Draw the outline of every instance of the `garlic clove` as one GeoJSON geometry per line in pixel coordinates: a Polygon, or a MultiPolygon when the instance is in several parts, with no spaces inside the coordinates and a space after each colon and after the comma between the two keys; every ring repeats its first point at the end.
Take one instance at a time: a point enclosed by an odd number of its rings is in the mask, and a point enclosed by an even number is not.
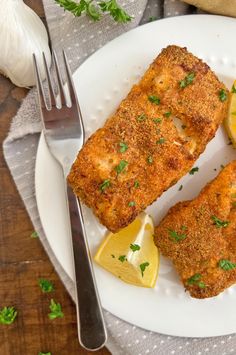
{"type": "Polygon", "coordinates": [[[16,85],[22,87],[27,87],[35,85],[35,81],[32,55],[35,53],[42,77],[45,78],[45,72],[43,63],[42,52],[44,52],[49,66],[51,62],[51,55],[48,43],[48,37],[47,32],[43,23],[36,13],[31,9],[21,0],[4,0],[4,6],[0,6],[0,72],[7,76],[16,85]]]}

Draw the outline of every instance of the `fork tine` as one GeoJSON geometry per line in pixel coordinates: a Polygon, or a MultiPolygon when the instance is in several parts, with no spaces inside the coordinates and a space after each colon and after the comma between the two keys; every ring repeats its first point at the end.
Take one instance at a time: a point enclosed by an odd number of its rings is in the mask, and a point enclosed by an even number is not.
{"type": "Polygon", "coordinates": [[[66,100],[64,91],[62,78],[60,72],[57,57],[55,52],[53,49],[53,57],[55,65],[56,71],[57,82],[59,87],[59,94],[58,92],[61,101],[61,105],[62,105],[66,104],[66,100]]]}
{"type": "Polygon", "coordinates": [[[67,77],[68,89],[70,96],[71,100],[71,104],[77,104],[78,109],[79,117],[81,128],[83,139],[84,139],[85,132],[84,127],[83,120],[79,103],[77,99],[77,97],[75,93],[74,83],[73,82],[72,75],[66,54],[64,50],[63,51],[63,57],[66,70],[67,77]]]}
{"type": "Polygon", "coordinates": [[[44,51],[43,53],[43,57],[44,65],[46,76],[47,81],[49,90],[49,98],[51,107],[56,105],[56,101],[55,94],[53,88],[51,76],[47,62],[46,57],[44,51]]]}
{"type": "Polygon", "coordinates": [[[48,109],[48,105],[47,105],[44,91],[41,78],[39,71],[39,67],[38,66],[36,57],[34,53],[33,54],[33,61],[35,74],[37,89],[38,94],[39,102],[41,105],[41,107],[48,109]]]}

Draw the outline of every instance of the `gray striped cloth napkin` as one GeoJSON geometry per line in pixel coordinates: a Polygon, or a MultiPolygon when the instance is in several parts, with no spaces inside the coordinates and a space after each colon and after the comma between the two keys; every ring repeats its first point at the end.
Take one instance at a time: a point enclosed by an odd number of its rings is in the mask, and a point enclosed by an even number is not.
{"type": "MultiPolygon", "coordinates": [[[[126,31],[148,21],[150,17],[155,18],[174,16],[196,12],[194,8],[178,0],[138,0],[125,0],[122,4],[130,15],[134,15],[134,21],[125,25],[119,25],[106,16],[99,22],[94,23],[86,17],[74,18],[70,13],[66,13],[51,0],[44,0],[46,17],[53,46],[59,54],[62,48],[66,50],[72,70],[76,70],[83,61],[99,48],[109,41],[126,31]]],[[[32,89],[27,96],[12,123],[9,134],[4,143],[4,155],[19,192],[42,243],[51,261],[72,298],[74,298],[74,288],[71,279],[67,276],[55,257],[48,243],[41,224],[36,203],[34,185],[34,171],[37,147],[41,128],[39,118],[39,113],[36,102],[35,89],[32,89]]],[[[123,321],[104,310],[109,336],[107,346],[113,355],[121,354],[130,355],[161,354],[165,355],[174,354],[199,355],[203,354],[220,355],[236,354],[236,335],[212,338],[199,339],[174,337],[146,331],[123,321]]]]}

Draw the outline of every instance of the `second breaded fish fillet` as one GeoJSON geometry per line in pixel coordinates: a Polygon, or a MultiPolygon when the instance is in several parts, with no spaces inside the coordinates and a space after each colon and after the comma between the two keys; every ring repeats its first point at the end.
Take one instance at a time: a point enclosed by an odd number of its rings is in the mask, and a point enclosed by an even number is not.
{"type": "Polygon", "coordinates": [[[165,256],[171,259],[178,272],[185,287],[190,293],[191,296],[197,298],[203,298],[215,296],[236,282],[236,160],[225,167],[219,175],[201,191],[200,195],[192,201],[180,202],[170,209],[167,215],[155,229],[155,242],[161,253],[165,256]]]}
{"type": "Polygon", "coordinates": [[[72,167],[68,180],[74,191],[93,211],[103,225],[115,232],[131,223],[140,212],[153,202],[166,190],[185,174],[192,166],[194,162],[205,148],[207,143],[213,138],[219,125],[225,117],[227,112],[227,90],[206,64],[183,48],[176,46],[169,46],[163,50],[146,72],[140,82],[132,88],[126,99],[122,101],[115,114],[108,119],[103,128],[96,131],[88,140],[80,152],[72,167]]]}

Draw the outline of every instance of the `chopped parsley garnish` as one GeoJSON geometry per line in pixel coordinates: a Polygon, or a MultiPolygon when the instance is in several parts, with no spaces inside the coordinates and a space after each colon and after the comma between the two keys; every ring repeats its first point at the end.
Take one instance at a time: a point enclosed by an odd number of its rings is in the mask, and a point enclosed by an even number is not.
{"type": "Polygon", "coordinates": [[[108,179],[104,180],[103,182],[99,187],[100,191],[103,192],[109,187],[110,187],[111,183],[110,185],[110,180],[108,179]]]}
{"type": "Polygon", "coordinates": [[[218,263],[218,266],[222,269],[226,271],[232,270],[232,269],[236,268],[236,263],[234,263],[230,261],[225,259],[221,259],[218,263]]]}
{"type": "Polygon", "coordinates": [[[144,272],[147,267],[149,266],[149,262],[145,262],[139,265],[141,270],[142,278],[144,276],[144,272]]]}
{"type": "Polygon", "coordinates": [[[128,204],[129,207],[132,207],[136,205],[135,201],[130,201],[128,204]]]}
{"type": "Polygon", "coordinates": [[[201,288],[205,288],[206,286],[204,282],[202,281],[200,281],[202,277],[202,275],[198,273],[195,274],[187,280],[187,284],[190,285],[196,285],[200,287],[201,288]]]}
{"type": "Polygon", "coordinates": [[[51,355],[51,352],[43,353],[44,352],[39,352],[38,355],[51,355]]]}
{"type": "Polygon", "coordinates": [[[182,89],[193,83],[194,77],[195,79],[195,74],[193,73],[189,73],[183,80],[179,81],[179,85],[181,89],[182,87],[182,89]]]}
{"type": "Polygon", "coordinates": [[[198,167],[193,167],[195,168],[192,168],[189,172],[190,175],[193,175],[200,170],[199,169],[198,167]]]}
{"type": "Polygon", "coordinates": [[[130,249],[134,252],[140,250],[140,246],[137,244],[130,244],[130,249]]]}
{"type": "Polygon", "coordinates": [[[122,142],[119,143],[120,148],[120,152],[122,153],[126,152],[127,148],[128,150],[128,145],[126,143],[122,142]]]}
{"type": "Polygon", "coordinates": [[[143,121],[147,118],[145,114],[143,113],[137,117],[137,119],[139,122],[143,121]]]}
{"type": "Polygon", "coordinates": [[[127,260],[126,257],[126,255],[123,255],[119,256],[118,260],[122,262],[122,263],[127,260]]]}
{"type": "Polygon", "coordinates": [[[148,156],[147,158],[147,162],[150,164],[154,163],[153,162],[153,160],[152,156],[148,156]]]}
{"type": "Polygon", "coordinates": [[[219,98],[221,102],[225,102],[223,101],[227,100],[227,94],[225,90],[223,89],[222,88],[219,92],[219,98]]]}
{"type": "Polygon", "coordinates": [[[213,215],[212,217],[211,215],[211,219],[212,219],[214,223],[212,224],[216,225],[217,228],[221,228],[222,226],[224,228],[228,226],[230,222],[228,221],[223,221],[221,220],[217,217],[213,215]]]}
{"type": "Polygon", "coordinates": [[[179,242],[185,239],[186,238],[186,234],[180,234],[173,230],[169,230],[168,232],[169,232],[170,239],[174,241],[175,242],[179,242]]]}
{"type": "Polygon", "coordinates": [[[156,141],[156,144],[164,144],[166,140],[165,138],[161,137],[160,139],[156,141]]]}
{"type": "Polygon", "coordinates": [[[134,183],[134,187],[137,188],[140,186],[139,181],[137,179],[134,183]]]}
{"type": "Polygon", "coordinates": [[[51,311],[48,315],[49,319],[53,320],[57,318],[62,318],[64,315],[62,311],[60,303],[56,303],[53,298],[52,300],[51,298],[51,301],[49,307],[51,311]]]}
{"type": "Polygon", "coordinates": [[[38,238],[39,237],[36,231],[32,232],[34,233],[31,233],[30,237],[36,239],[34,238],[38,238]]]}
{"type": "Polygon", "coordinates": [[[150,102],[155,104],[158,105],[160,104],[160,98],[154,95],[150,95],[149,97],[148,95],[148,99],[150,102]]]}
{"type": "Polygon", "coordinates": [[[124,171],[124,170],[128,164],[128,162],[124,160],[121,160],[119,164],[115,167],[115,172],[116,170],[117,174],[119,174],[124,171]]]}
{"type": "Polygon", "coordinates": [[[171,115],[171,111],[167,111],[169,112],[165,112],[164,115],[165,117],[169,118],[171,115]]]}
{"type": "Polygon", "coordinates": [[[161,123],[162,121],[162,119],[160,118],[154,118],[153,121],[155,123],[161,123]]]}
{"type": "Polygon", "coordinates": [[[236,93],[236,88],[233,84],[231,91],[232,93],[236,93]]]}
{"type": "Polygon", "coordinates": [[[9,325],[13,323],[17,315],[17,312],[14,307],[4,307],[4,308],[0,310],[0,324],[2,324],[9,325]]]}
{"type": "Polygon", "coordinates": [[[115,258],[115,255],[113,254],[110,255],[112,256],[110,257],[115,258]]]}
{"type": "Polygon", "coordinates": [[[38,284],[39,282],[40,289],[41,287],[42,292],[47,293],[54,291],[54,286],[52,282],[46,279],[39,279],[38,284]]]}
{"type": "Polygon", "coordinates": [[[181,228],[181,230],[187,230],[187,227],[184,225],[182,225],[181,228]]]}
{"type": "Polygon", "coordinates": [[[178,190],[179,191],[181,191],[183,189],[183,185],[180,185],[180,186],[178,190]]]}

